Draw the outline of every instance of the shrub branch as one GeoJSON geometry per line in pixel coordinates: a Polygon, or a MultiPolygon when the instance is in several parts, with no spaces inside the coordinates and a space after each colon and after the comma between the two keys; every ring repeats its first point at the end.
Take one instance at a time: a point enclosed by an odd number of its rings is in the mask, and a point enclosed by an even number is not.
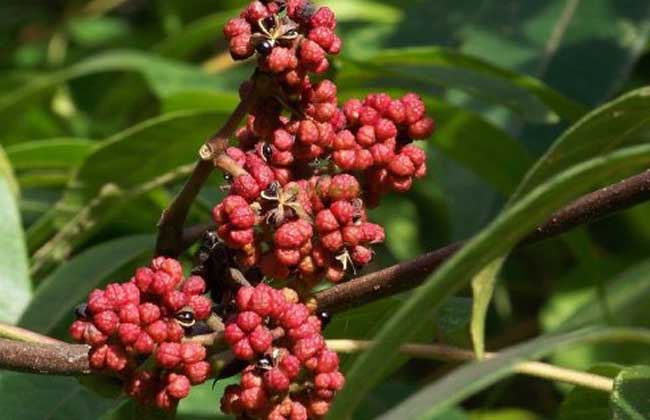
{"type": "MultiPolygon", "coordinates": [[[[446,260],[463,246],[463,242],[456,242],[408,261],[359,277],[317,293],[314,297],[322,310],[335,311],[373,301],[411,289],[419,285],[446,260]]],[[[642,173],[583,196],[551,216],[548,221],[538,227],[523,240],[520,245],[535,243],[558,235],[578,226],[594,222],[618,211],[632,207],[650,199],[650,169],[642,173]]]]}
{"type": "Polygon", "coordinates": [[[156,246],[156,255],[162,255],[170,257],[177,257],[183,250],[183,228],[190,208],[200,190],[212,172],[215,166],[232,169],[231,162],[222,155],[228,145],[228,141],[256,101],[258,97],[258,90],[254,86],[246,94],[230,116],[222,128],[203,145],[199,153],[200,157],[191,175],[179,193],[163,212],[158,225],[158,236],[156,246]]]}
{"type": "MultiPolygon", "coordinates": [[[[334,311],[343,309],[352,305],[359,305],[415,287],[429,274],[461,247],[463,243],[454,243],[411,260],[352,280],[314,295],[320,309],[334,311]]],[[[16,327],[0,324],[0,335],[14,340],[0,339],[0,368],[5,369],[45,374],[69,375],[88,373],[88,346],[83,345],[61,344],[55,339],[16,327]]],[[[578,226],[596,221],[615,212],[632,207],[650,199],[650,169],[640,174],[586,195],[556,213],[545,223],[541,225],[523,240],[521,245],[537,242],[560,234],[578,226]]],[[[602,390],[611,390],[610,379],[584,373],[571,371],[537,362],[524,362],[515,369],[520,373],[576,384],[602,390]]],[[[427,356],[439,360],[464,361],[473,357],[472,352],[441,346],[411,345],[403,348],[406,353],[415,357],[427,356]]],[[[180,220],[177,212],[187,211],[189,203],[185,201],[190,193],[184,192],[170,207],[173,215],[162,220],[180,220]]],[[[363,350],[370,343],[356,342],[357,351],[363,350]]],[[[334,341],[338,351],[345,351],[343,343],[334,341]]],[[[197,184],[188,189],[198,191],[197,184]]],[[[167,239],[161,234],[163,244],[167,239]]]]}

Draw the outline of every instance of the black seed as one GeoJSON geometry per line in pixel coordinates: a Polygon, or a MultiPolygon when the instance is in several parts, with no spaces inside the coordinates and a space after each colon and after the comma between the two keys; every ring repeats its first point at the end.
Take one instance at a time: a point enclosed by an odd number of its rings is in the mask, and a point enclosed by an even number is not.
{"type": "Polygon", "coordinates": [[[267,143],[262,146],[262,154],[264,158],[268,161],[272,158],[273,154],[273,150],[270,144],[267,143]]]}
{"type": "Polygon", "coordinates": [[[273,364],[273,360],[271,356],[269,355],[263,355],[258,361],[256,366],[261,369],[268,369],[272,368],[273,364]]]}
{"type": "Polygon", "coordinates": [[[278,192],[279,188],[279,184],[276,182],[272,182],[265,190],[265,194],[269,196],[275,196],[278,192]]]}
{"type": "Polygon", "coordinates": [[[258,53],[265,56],[270,54],[273,48],[273,44],[271,41],[265,40],[257,44],[255,48],[258,53]]]}
{"type": "Polygon", "coordinates": [[[323,328],[327,326],[331,321],[332,320],[332,316],[330,312],[324,311],[322,311],[317,314],[317,316],[321,322],[323,328]]]}
{"type": "Polygon", "coordinates": [[[179,323],[181,326],[189,328],[190,327],[194,325],[196,321],[194,315],[194,313],[190,311],[181,311],[177,313],[176,312],[175,318],[179,323]]]}
{"type": "Polygon", "coordinates": [[[80,319],[84,319],[88,318],[88,305],[85,303],[81,303],[75,307],[75,313],[76,317],[80,319]]]}
{"type": "Polygon", "coordinates": [[[274,29],[275,25],[275,20],[273,16],[267,16],[262,22],[262,23],[266,29],[270,31],[270,30],[274,29]]]}

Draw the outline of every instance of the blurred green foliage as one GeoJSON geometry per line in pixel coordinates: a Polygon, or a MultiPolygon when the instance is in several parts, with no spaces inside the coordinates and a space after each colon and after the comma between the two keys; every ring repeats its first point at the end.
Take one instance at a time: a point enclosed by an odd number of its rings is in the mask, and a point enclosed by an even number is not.
{"type": "MultiPolygon", "coordinates": [[[[0,319],[64,339],[73,308],[90,289],[122,278],[149,258],[158,217],[189,172],[199,144],[216,129],[237,102],[237,87],[252,71],[251,63],[232,64],[221,36],[221,27],[245,2],[237,0],[4,0],[0,6],[0,225],[0,319]]],[[[431,171],[409,194],[391,197],[370,215],[386,227],[388,238],[369,271],[401,261],[455,240],[471,238],[540,185],[548,191],[555,175],[608,155],[645,147],[650,139],[650,100],[647,89],[636,89],[650,83],[650,4],[645,0],[321,0],[336,11],[345,48],[328,75],[336,80],[343,99],[380,89],[396,94],[412,89],[423,95],[439,129],[426,145],[431,171]]],[[[508,350],[513,359],[549,352],[556,338],[543,337],[547,333],[568,332],[583,327],[650,327],[645,309],[650,279],[650,205],[645,204],[584,228],[515,252],[507,258],[484,322],[487,349],[506,347],[537,336],[536,341],[508,350]]],[[[632,366],[650,364],[646,343],[588,343],[595,333],[586,331],[584,344],[575,343],[550,357],[556,364],[618,377],[612,398],[529,378],[512,378],[510,358],[497,363],[482,376],[470,366],[437,383],[449,366],[431,361],[386,358],[380,377],[378,385],[366,396],[357,388],[346,390],[343,401],[361,400],[353,418],[368,419],[383,415],[426,386],[429,393],[417,410],[451,420],[563,419],[650,416],[647,400],[648,368],[632,366]],[[458,405],[441,413],[441,402],[458,405]]],[[[0,376],[0,404],[9,419],[124,419],[142,416],[130,404],[97,396],[71,378],[50,378],[4,372],[0,376]]],[[[470,346],[471,290],[463,287],[454,298],[445,299],[438,311],[418,311],[410,320],[412,339],[470,346]]],[[[373,338],[402,307],[413,304],[411,292],[338,314],[327,335],[334,338],[373,338]]],[[[217,419],[220,382],[213,392],[209,385],[197,388],[179,408],[179,419],[217,419]]],[[[191,212],[189,223],[205,222],[219,198],[220,177],[214,174],[191,212]]],[[[571,181],[586,191],[633,173],[638,167],[610,173],[608,163],[599,162],[604,173],[571,181]]],[[[519,215],[522,225],[543,217],[549,203],[565,202],[572,197],[556,184],[556,194],[519,215]]],[[[458,273],[481,269],[484,256],[497,249],[510,253],[498,236],[487,241],[458,273]]],[[[349,356],[344,365],[357,371],[364,361],[349,356]]],[[[517,232],[517,220],[501,218],[512,225],[507,234],[517,232]]],[[[447,280],[457,285],[470,279],[451,277],[447,280]]],[[[420,301],[431,309],[433,300],[420,301]]]]}

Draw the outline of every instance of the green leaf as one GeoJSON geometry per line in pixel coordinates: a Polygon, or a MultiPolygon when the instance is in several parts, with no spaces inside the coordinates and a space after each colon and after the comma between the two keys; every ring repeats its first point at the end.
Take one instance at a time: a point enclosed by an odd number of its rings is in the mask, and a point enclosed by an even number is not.
{"type": "Polygon", "coordinates": [[[473,278],[471,283],[472,289],[473,303],[471,323],[470,328],[473,345],[477,360],[483,359],[485,352],[485,325],[487,314],[497,281],[497,277],[505,261],[505,258],[497,258],[487,266],[473,278]]]}
{"type": "Polygon", "coordinates": [[[62,261],[79,245],[118,214],[129,202],[156,188],[184,178],[192,171],[199,147],[226,116],[222,114],[202,110],[168,114],[148,120],[108,139],[87,156],[71,183],[76,188],[69,191],[56,206],[61,211],[51,216],[35,231],[40,239],[57,233],[35,252],[32,262],[32,271],[41,273],[53,264],[62,261]]]}
{"type": "Polygon", "coordinates": [[[650,366],[636,366],[623,369],[618,375],[615,380],[614,389],[611,395],[612,417],[613,420],[642,420],[647,419],[650,415],[650,400],[648,397],[648,390],[650,387],[650,366]]]}
{"type": "Polygon", "coordinates": [[[60,267],[45,279],[44,284],[38,289],[29,305],[20,320],[19,325],[25,328],[45,334],[50,333],[57,324],[72,312],[74,307],[85,299],[90,291],[101,286],[106,283],[110,276],[120,268],[153,248],[154,237],[150,235],[140,235],[121,238],[106,242],[91,248],[76,256],[64,265],[60,267]]]}
{"type": "Polygon", "coordinates": [[[470,413],[470,420],[542,420],[542,418],[535,414],[525,410],[519,409],[499,409],[497,410],[478,410],[470,413]]]}
{"type": "Polygon", "coordinates": [[[235,108],[239,102],[239,96],[235,93],[225,93],[208,90],[194,90],[190,91],[184,91],[170,95],[163,100],[162,107],[162,113],[167,113],[179,111],[196,110],[210,110],[216,112],[228,112],[235,108]]]}
{"type": "Polygon", "coordinates": [[[181,59],[190,57],[202,48],[209,44],[214,42],[217,35],[215,28],[222,28],[228,20],[238,15],[241,10],[231,10],[206,16],[205,16],[185,26],[181,31],[174,33],[160,43],[155,47],[155,51],[166,57],[181,59]]]}
{"type": "Polygon", "coordinates": [[[643,88],[622,96],[591,112],[563,134],[535,165],[528,174],[513,196],[513,200],[519,198],[556,174],[580,162],[616,149],[640,143],[650,141],[650,88],[643,88]]]}
{"type": "MultiPolygon", "coordinates": [[[[647,324],[647,303],[650,298],[650,285],[647,280],[650,276],[650,260],[645,260],[625,270],[607,281],[605,292],[608,307],[614,322],[621,325],[632,325],[647,324]]],[[[558,315],[556,310],[551,324],[557,329],[565,331],[589,325],[608,323],[596,291],[591,288],[585,291],[580,290],[573,293],[574,300],[578,300],[579,304],[575,306],[572,312],[558,315]]],[[[551,305],[545,312],[546,317],[550,316],[551,305]]],[[[584,271],[578,273],[584,275],[584,271]]]]}
{"type": "Polygon", "coordinates": [[[127,36],[131,31],[126,21],[121,19],[108,17],[96,17],[88,19],[72,19],[67,22],[67,28],[72,39],[77,43],[83,46],[90,47],[94,47],[116,41],[116,39],[127,36]]]}
{"type": "Polygon", "coordinates": [[[347,386],[337,398],[332,408],[332,418],[346,418],[360,401],[383,374],[387,356],[395,353],[400,344],[409,339],[411,331],[446,299],[468,284],[477,273],[497,257],[507,254],[519,240],[561,206],[597,183],[611,181],[614,174],[650,163],[650,146],[646,145],[624,149],[600,158],[594,159],[576,166],[555,177],[506,209],[499,217],[470,241],[457,253],[444,264],[419,288],[410,297],[384,326],[375,338],[375,345],[360,356],[348,373],[347,386]]]}
{"type": "Polygon", "coordinates": [[[78,166],[91,151],[95,143],[89,140],[83,139],[53,139],[25,142],[10,146],[6,149],[7,155],[11,161],[14,168],[18,171],[32,169],[55,168],[69,169],[78,166]]]}
{"type": "Polygon", "coordinates": [[[0,375],[0,404],[4,418],[10,419],[33,420],[43,420],[96,419],[119,403],[115,400],[102,398],[92,393],[82,386],[74,377],[61,377],[19,373],[3,372],[0,375]]]}
{"type": "MultiPolygon", "coordinates": [[[[559,411],[558,420],[581,420],[585,419],[596,420],[610,420],[610,406],[609,402],[610,398],[608,394],[601,391],[580,387],[574,387],[572,391],[567,395],[562,403],[559,411]]],[[[590,369],[589,372],[598,375],[613,378],[622,370],[623,366],[612,364],[600,364],[590,369]]]]}
{"type": "MultiPolygon", "coordinates": [[[[518,1],[516,9],[506,2],[494,2],[478,11],[473,8],[466,10],[465,18],[455,35],[463,39],[462,49],[466,52],[477,55],[498,65],[518,69],[541,79],[570,97],[586,103],[593,104],[606,100],[621,88],[647,43],[650,18],[650,6],[646,0],[629,0],[624,5],[606,0],[577,1],[549,0],[542,3],[518,1]],[[576,63],[591,70],[587,72],[576,71],[576,63]],[[505,26],[511,30],[502,30],[505,26]],[[604,55],[608,60],[602,61],[604,55]]],[[[447,4],[456,9],[462,9],[462,3],[455,7],[453,1],[449,0],[447,4]]]]}
{"type": "Polygon", "coordinates": [[[582,116],[586,111],[584,107],[558,93],[537,79],[495,66],[480,59],[453,50],[440,47],[419,47],[417,48],[404,48],[384,51],[362,62],[348,57],[342,59],[345,65],[337,79],[343,87],[347,86],[395,84],[395,77],[413,83],[426,92],[431,91],[431,85],[456,88],[483,99],[509,108],[527,120],[539,122],[557,122],[560,118],[573,122],[582,116]]]}
{"type": "Polygon", "coordinates": [[[2,293],[0,297],[0,322],[14,323],[27,305],[31,296],[31,283],[28,268],[27,255],[20,215],[17,206],[14,195],[4,177],[0,177],[0,221],[0,262],[0,289],[2,293]]]}
{"type": "Polygon", "coordinates": [[[19,197],[20,193],[20,189],[13,170],[12,165],[8,157],[4,148],[0,144],[0,178],[4,179],[7,184],[7,186],[15,197],[19,197]]]}
{"type": "Polygon", "coordinates": [[[337,22],[355,22],[366,21],[375,24],[393,24],[398,23],[404,18],[404,12],[402,8],[393,6],[380,2],[364,0],[357,0],[353,1],[345,0],[329,0],[326,5],[336,12],[337,22]]]}
{"type": "Polygon", "coordinates": [[[218,381],[213,388],[211,380],[201,385],[192,387],[189,396],[180,402],[177,412],[177,418],[182,419],[211,419],[218,420],[231,418],[219,411],[219,404],[215,402],[223,395],[225,388],[229,385],[239,383],[239,377],[235,376],[230,378],[218,381]]]}
{"type": "Polygon", "coordinates": [[[198,69],[183,63],[162,58],[154,55],[136,51],[121,51],[117,50],[104,53],[85,59],[67,68],[41,76],[36,77],[30,82],[0,96],[0,113],[4,113],[26,101],[67,81],[89,75],[108,72],[136,72],[141,74],[148,83],[154,93],[161,98],[179,91],[195,88],[211,88],[217,90],[224,87],[220,80],[204,73],[198,69]]]}
{"type": "Polygon", "coordinates": [[[605,328],[589,328],[563,335],[543,336],[512,347],[502,352],[495,358],[479,362],[470,363],[456,370],[442,379],[426,387],[397,407],[379,418],[383,420],[412,419],[423,419],[436,414],[452,404],[460,402],[464,399],[510,375],[515,374],[515,366],[522,360],[532,360],[541,358],[557,350],[568,346],[597,341],[606,341],[637,340],[646,344],[650,345],[650,331],[644,330],[605,328]]]}
{"type": "Polygon", "coordinates": [[[82,193],[87,199],[93,197],[104,185],[111,184],[125,191],[132,190],[169,174],[181,167],[193,163],[197,158],[200,145],[220,126],[227,114],[203,110],[172,113],[153,118],[128,129],[106,140],[87,157],[75,176],[74,184],[80,186],[82,193]]]}
{"type": "Polygon", "coordinates": [[[428,110],[440,123],[431,139],[433,145],[447,155],[476,174],[504,195],[509,196],[513,193],[521,180],[534,162],[530,154],[519,141],[512,137],[505,131],[474,113],[437,101],[432,101],[429,96],[424,98],[428,110]],[[490,155],[490,159],[485,158],[490,155]]]}
{"type": "Polygon", "coordinates": [[[179,417],[172,411],[164,411],[150,406],[146,406],[139,404],[133,400],[123,400],[122,404],[102,416],[100,420],[172,420],[179,417]]]}

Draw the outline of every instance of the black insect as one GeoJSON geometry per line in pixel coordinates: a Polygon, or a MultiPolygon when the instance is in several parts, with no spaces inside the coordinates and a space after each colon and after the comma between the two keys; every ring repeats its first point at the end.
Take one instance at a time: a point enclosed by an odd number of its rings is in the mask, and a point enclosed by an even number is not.
{"type": "Polygon", "coordinates": [[[89,316],[88,310],[88,306],[85,302],[80,304],[75,307],[74,313],[75,311],[75,316],[79,319],[87,319],[89,316]]]}

